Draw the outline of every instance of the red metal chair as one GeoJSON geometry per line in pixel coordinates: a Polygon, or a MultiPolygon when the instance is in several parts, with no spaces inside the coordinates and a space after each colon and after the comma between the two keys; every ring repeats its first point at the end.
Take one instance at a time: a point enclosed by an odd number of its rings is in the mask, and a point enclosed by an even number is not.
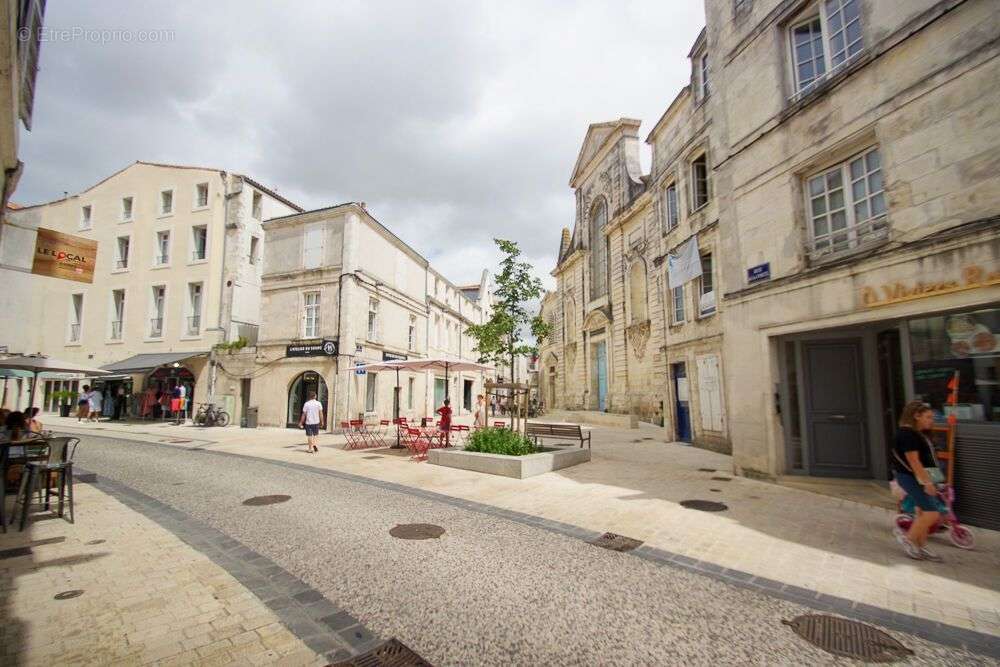
{"type": "Polygon", "coordinates": [[[493,423],[493,427],[496,428],[507,428],[508,424],[506,421],[494,421],[493,423]]]}
{"type": "Polygon", "coordinates": [[[404,442],[407,448],[412,454],[411,459],[417,461],[425,460],[427,456],[427,452],[433,443],[424,434],[420,429],[410,428],[406,429],[407,436],[404,442]]]}
{"type": "Polygon", "coordinates": [[[451,431],[451,446],[461,445],[463,448],[467,442],[470,435],[470,427],[467,425],[452,425],[450,429],[451,431]]]}

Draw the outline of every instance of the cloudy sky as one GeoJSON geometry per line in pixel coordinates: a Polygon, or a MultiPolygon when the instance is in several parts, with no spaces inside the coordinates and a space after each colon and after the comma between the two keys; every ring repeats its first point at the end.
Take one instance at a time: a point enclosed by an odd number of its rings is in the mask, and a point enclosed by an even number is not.
{"type": "Polygon", "coordinates": [[[44,21],[48,29],[130,31],[131,42],[112,34],[86,32],[43,43],[32,132],[23,134],[22,156],[27,168],[13,200],[32,204],[79,191],[135,160],[191,164],[247,173],[309,209],[350,200],[367,202],[371,212],[456,282],[476,281],[482,269],[495,266],[494,235],[517,240],[545,279],[553,266],[561,227],[572,225],[574,200],[567,182],[588,124],[626,116],[643,119],[642,138],[689,76],[687,53],[703,24],[702,0],[478,2],[458,0],[284,2],[170,2],[49,0],[44,21]],[[151,41],[140,42],[140,31],[167,31],[151,41]]]}

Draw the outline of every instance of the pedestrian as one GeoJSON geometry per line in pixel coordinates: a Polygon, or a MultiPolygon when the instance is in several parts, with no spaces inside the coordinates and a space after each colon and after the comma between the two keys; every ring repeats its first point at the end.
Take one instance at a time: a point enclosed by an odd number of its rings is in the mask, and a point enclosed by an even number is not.
{"type": "Polygon", "coordinates": [[[486,401],[484,396],[480,394],[477,397],[474,419],[474,423],[473,427],[476,429],[485,428],[487,419],[486,410],[486,401]]]}
{"type": "Polygon", "coordinates": [[[452,411],[449,398],[445,398],[442,406],[435,411],[441,417],[440,422],[440,430],[444,432],[450,431],[452,411]]]}
{"type": "Polygon", "coordinates": [[[308,399],[303,405],[299,422],[299,428],[304,427],[307,437],[307,452],[312,453],[318,452],[318,447],[316,443],[316,438],[325,422],[322,405],[317,399],[317,393],[314,391],[308,391],[308,399]]]}
{"type": "Polygon", "coordinates": [[[3,425],[3,434],[9,441],[16,441],[21,439],[28,431],[24,413],[17,411],[13,411],[8,414],[5,419],[3,425]]]}
{"type": "Polygon", "coordinates": [[[80,395],[78,401],[78,408],[77,412],[78,422],[84,419],[89,419],[89,410],[91,389],[89,385],[83,385],[83,391],[80,395]]]}
{"type": "Polygon", "coordinates": [[[115,392],[115,399],[114,404],[113,419],[117,421],[121,420],[124,415],[126,398],[124,385],[120,383],[115,392]]]}
{"type": "Polygon", "coordinates": [[[907,556],[917,560],[941,561],[941,558],[926,548],[927,537],[940,518],[940,505],[936,483],[944,479],[934,457],[933,445],[927,435],[933,425],[934,418],[932,408],[921,401],[911,401],[904,406],[899,422],[899,426],[892,449],[892,468],[895,481],[915,503],[917,515],[908,533],[904,533],[898,528],[894,531],[907,556]]]}
{"type": "Polygon", "coordinates": [[[490,406],[491,416],[496,416],[496,400],[495,396],[491,396],[490,399],[490,406]]]}
{"type": "Polygon", "coordinates": [[[187,392],[186,386],[182,383],[179,383],[175,390],[175,395],[177,402],[175,413],[176,423],[181,424],[186,418],[187,392]]]}
{"type": "Polygon", "coordinates": [[[40,407],[28,407],[24,413],[26,428],[29,432],[36,433],[41,433],[43,429],[41,421],[36,418],[40,411],[40,407]]]}
{"type": "Polygon", "coordinates": [[[89,393],[88,404],[89,408],[88,421],[99,421],[101,416],[103,396],[100,390],[95,388],[89,393]]]}

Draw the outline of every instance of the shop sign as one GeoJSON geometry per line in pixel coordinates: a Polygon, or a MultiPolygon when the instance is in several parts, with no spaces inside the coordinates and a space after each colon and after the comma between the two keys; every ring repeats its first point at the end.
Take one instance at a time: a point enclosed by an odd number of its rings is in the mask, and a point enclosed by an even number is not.
{"type": "Polygon", "coordinates": [[[94,264],[97,253],[97,242],[86,238],[42,228],[38,228],[32,267],[33,274],[86,283],[93,283],[94,264]]]}
{"type": "Polygon", "coordinates": [[[1000,271],[994,270],[988,271],[979,266],[970,266],[963,269],[961,277],[957,279],[938,281],[918,281],[910,284],[898,281],[877,287],[866,286],[861,289],[861,298],[863,306],[867,308],[877,307],[934,296],[981,288],[1000,284],[1000,271]]]}
{"type": "Polygon", "coordinates": [[[771,279],[770,266],[768,262],[748,268],[747,271],[747,279],[748,283],[754,283],[760,281],[771,279]]]}
{"type": "Polygon", "coordinates": [[[337,342],[332,340],[322,340],[322,342],[297,344],[291,344],[286,347],[286,357],[332,356],[337,355],[337,342]]]}
{"type": "Polygon", "coordinates": [[[382,354],[382,361],[403,361],[408,359],[407,355],[383,351],[382,354]]]}

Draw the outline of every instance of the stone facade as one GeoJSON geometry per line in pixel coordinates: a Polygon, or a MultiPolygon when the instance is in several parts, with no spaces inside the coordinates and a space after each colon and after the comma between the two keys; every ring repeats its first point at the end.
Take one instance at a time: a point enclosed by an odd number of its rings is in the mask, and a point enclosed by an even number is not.
{"type": "MultiPolygon", "coordinates": [[[[485,272],[480,285],[458,287],[443,277],[427,260],[393,234],[367,211],[363,204],[353,203],[268,220],[264,225],[266,236],[265,273],[262,280],[262,336],[254,352],[219,357],[221,370],[230,383],[249,381],[249,404],[259,407],[258,423],[273,426],[295,425],[307,392],[316,389],[327,408],[327,427],[332,430],[346,419],[391,420],[398,399],[400,416],[419,422],[421,417],[432,416],[444,397],[446,380],[443,372],[400,372],[398,397],[396,373],[384,372],[355,373],[354,366],[391,359],[429,357],[477,360],[472,341],[463,331],[470,323],[480,324],[490,317],[491,299],[485,272]],[[289,356],[289,346],[316,344],[330,340],[337,345],[336,353],[305,357],[289,356]]],[[[448,391],[455,415],[468,414],[483,386],[483,373],[450,373],[448,391]]]]}

